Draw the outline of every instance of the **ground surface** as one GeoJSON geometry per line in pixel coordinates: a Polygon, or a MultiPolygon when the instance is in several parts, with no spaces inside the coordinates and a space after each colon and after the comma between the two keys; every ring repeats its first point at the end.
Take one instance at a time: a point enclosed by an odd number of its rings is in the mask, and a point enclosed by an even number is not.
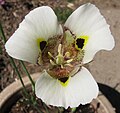
{"type": "MultiPolygon", "coordinates": [[[[8,5],[3,7],[4,6],[0,6],[0,21],[2,22],[4,29],[6,37],[9,38],[13,33],[16,29],[23,18],[28,12],[36,7],[44,5],[48,5],[52,7],[57,13],[60,12],[61,14],[61,10],[64,9],[64,10],[69,9],[69,10],[66,15],[70,13],[82,4],[85,3],[89,2],[93,3],[99,8],[101,12],[107,20],[107,21],[111,27],[110,26],[113,35],[115,39],[116,45],[115,47],[111,52],[101,51],[98,53],[96,55],[93,62],[90,65],[90,69],[92,74],[96,80],[98,82],[108,86],[115,89],[119,95],[120,89],[120,49],[119,51],[120,45],[120,0],[6,0],[8,5]],[[60,11],[59,9],[58,7],[60,7],[60,11]]],[[[2,45],[2,51],[0,51],[3,54],[0,54],[0,90],[2,91],[6,86],[12,82],[17,79],[16,75],[14,71],[11,67],[9,61],[9,60],[4,50],[4,48],[2,45]]],[[[34,66],[31,64],[26,63],[28,68],[30,71],[30,73],[33,73],[38,71],[39,69],[40,71],[39,67],[35,66],[34,66]]],[[[20,64],[16,61],[18,68],[20,64]]],[[[61,18],[65,20],[67,18],[61,18]]],[[[0,44],[2,43],[0,40],[0,44]]]]}

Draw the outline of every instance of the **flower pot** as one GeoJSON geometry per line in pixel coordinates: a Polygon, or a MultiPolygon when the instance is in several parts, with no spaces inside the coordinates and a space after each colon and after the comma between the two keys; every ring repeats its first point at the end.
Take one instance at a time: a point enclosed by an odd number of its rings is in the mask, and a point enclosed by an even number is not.
{"type": "MultiPolygon", "coordinates": [[[[8,113],[11,108],[22,95],[21,94],[22,86],[19,80],[14,82],[13,83],[3,90],[0,95],[0,109],[1,113],[8,113]]],[[[114,109],[110,103],[104,95],[100,94],[99,94],[98,98],[93,100],[91,103],[94,107],[95,108],[97,113],[115,113],[114,109]]],[[[30,86],[30,82],[28,78],[29,77],[24,77],[23,80],[26,87],[30,86]]],[[[32,74],[31,76],[35,82],[37,79],[40,75],[40,73],[34,73],[36,74],[32,74]]]]}

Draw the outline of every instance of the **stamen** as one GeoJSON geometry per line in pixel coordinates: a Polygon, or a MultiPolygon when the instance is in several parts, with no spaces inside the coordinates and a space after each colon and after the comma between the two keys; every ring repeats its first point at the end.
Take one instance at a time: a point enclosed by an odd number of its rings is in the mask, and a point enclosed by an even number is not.
{"type": "Polygon", "coordinates": [[[62,64],[61,65],[62,70],[64,68],[62,64]]]}
{"type": "Polygon", "coordinates": [[[66,63],[70,63],[74,60],[72,59],[70,59],[66,61],[66,63]]]}
{"type": "Polygon", "coordinates": [[[63,45],[59,44],[58,49],[58,54],[62,54],[62,46],[63,45]]]}
{"type": "Polygon", "coordinates": [[[58,49],[58,55],[56,57],[56,63],[59,65],[63,64],[64,60],[64,58],[62,54],[62,46],[63,45],[59,44],[58,49]]]}
{"type": "Polygon", "coordinates": [[[55,62],[50,59],[50,62],[53,66],[56,65],[55,62]]]}
{"type": "Polygon", "coordinates": [[[64,56],[68,58],[70,57],[70,52],[66,52],[64,56]]]}
{"type": "Polygon", "coordinates": [[[73,67],[73,65],[69,64],[64,64],[64,66],[68,66],[73,67]]]}
{"type": "Polygon", "coordinates": [[[54,56],[49,52],[48,51],[48,55],[55,60],[54,56]]]}

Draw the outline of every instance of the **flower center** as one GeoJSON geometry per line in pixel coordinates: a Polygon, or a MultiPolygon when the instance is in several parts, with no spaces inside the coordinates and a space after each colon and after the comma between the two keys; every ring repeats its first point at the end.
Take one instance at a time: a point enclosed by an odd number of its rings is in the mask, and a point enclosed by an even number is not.
{"type": "Polygon", "coordinates": [[[82,49],[84,46],[84,39],[78,39],[74,38],[74,36],[68,31],[62,36],[58,36],[51,38],[48,39],[47,44],[43,42],[41,45],[46,45],[45,49],[42,52],[40,56],[42,57],[37,59],[39,60],[42,59],[42,63],[40,62],[37,63],[41,66],[42,69],[46,69],[50,76],[52,76],[53,78],[60,79],[58,80],[65,84],[66,83],[67,85],[67,80],[68,82],[70,76],[74,76],[75,73],[81,68],[82,64],[82,60],[84,56],[84,50],[82,49]],[[80,49],[77,49],[78,47],[80,49]],[[77,48],[76,47],[77,45],[77,48]]]}
{"type": "Polygon", "coordinates": [[[70,63],[74,60],[71,58],[70,60],[69,56],[70,58],[70,52],[65,52],[65,53],[63,56],[62,44],[59,44],[58,49],[58,54],[55,58],[49,51],[48,54],[51,58],[50,61],[51,65],[56,66],[54,65],[58,66],[57,65],[61,67],[62,68],[64,68],[65,65],[69,65],[70,67],[70,63]],[[52,59],[53,59],[53,60],[52,61],[52,59]]]}

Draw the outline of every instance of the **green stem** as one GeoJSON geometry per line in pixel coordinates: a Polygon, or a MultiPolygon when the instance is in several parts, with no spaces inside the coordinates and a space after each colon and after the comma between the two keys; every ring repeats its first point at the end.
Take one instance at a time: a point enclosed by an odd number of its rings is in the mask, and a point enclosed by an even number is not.
{"type": "Polygon", "coordinates": [[[76,108],[71,108],[69,107],[68,109],[62,108],[64,109],[63,112],[64,113],[68,112],[71,113],[76,113],[76,109],[78,108],[74,107],[76,108]]]}
{"type": "Polygon", "coordinates": [[[40,113],[44,113],[36,106],[33,107],[40,113]]]}
{"type": "Polygon", "coordinates": [[[75,107],[76,108],[72,108],[71,113],[75,113],[75,112],[77,108],[75,107]]]}
{"type": "Polygon", "coordinates": [[[6,42],[7,41],[5,36],[4,33],[3,28],[1,22],[0,23],[0,35],[2,39],[4,42],[5,44],[6,42]]]}
{"type": "Polygon", "coordinates": [[[46,113],[49,113],[49,111],[46,105],[43,103],[43,105],[46,111],[46,113]]]}
{"type": "Polygon", "coordinates": [[[23,69],[31,82],[33,90],[34,92],[35,90],[35,84],[27,69],[23,61],[20,61],[21,64],[23,69]]]}
{"type": "Polygon", "coordinates": [[[13,58],[10,57],[10,59],[11,63],[17,74],[23,87],[23,89],[26,95],[28,95],[26,88],[23,81],[21,76],[15,63],[13,59],[13,58]]]}

